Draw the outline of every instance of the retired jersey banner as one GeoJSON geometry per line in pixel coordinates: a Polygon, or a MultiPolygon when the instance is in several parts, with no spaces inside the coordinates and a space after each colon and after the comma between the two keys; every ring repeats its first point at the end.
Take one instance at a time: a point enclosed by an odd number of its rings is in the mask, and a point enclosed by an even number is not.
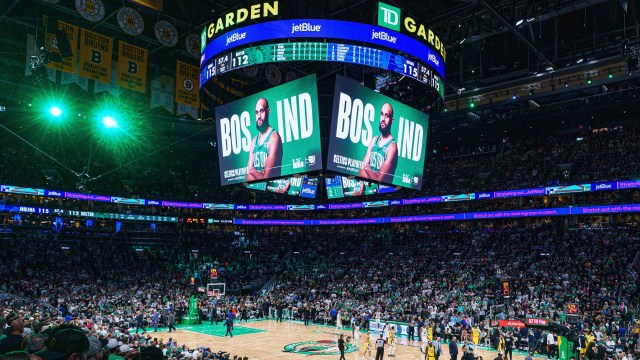
{"type": "Polygon", "coordinates": [[[81,28],[80,47],[80,75],[89,79],[96,80],[106,84],[110,84],[113,47],[113,39],[81,28]]]}
{"type": "Polygon", "coordinates": [[[119,40],[118,63],[118,68],[117,77],[118,85],[122,88],[128,89],[143,93],[146,93],[147,69],[148,53],[147,49],[141,48],[119,40]]]}
{"type": "MultiPolygon", "coordinates": [[[[54,61],[49,62],[48,67],[52,69],[59,70],[63,72],[75,74],[77,71],[76,63],[78,42],[78,27],[59,20],[58,20],[56,25],[57,33],[65,32],[71,49],[72,57],[63,57],[60,62],[54,61]]],[[[45,47],[50,51],[54,53],[60,53],[59,44],[60,39],[56,35],[56,31],[46,32],[46,40],[45,47]]],[[[46,16],[43,21],[47,21],[46,16]]]]}
{"type": "Polygon", "coordinates": [[[151,109],[159,107],[163,107],[168,111],[173,114],[175,112],[174,107],[174,94],[175,84],[174,86],[175,79],[166,75],[162,75],[156,79],[151,82],[151,109]]]}
{"type": "Polygon", "coordinates": [[[176,95],[176,102],[178,103],[195,107],[199,107],[200,103],[199,98],[199,87],[197,86],[199,79],[199,68],[179,61],[176,62],[176,87],[175,91],[176,95]]]}
{"type": "Polygon", "coordinates": [[[358,82],[339,76],[336,79],[327,165],[327,169],[341,173],[357,176],[378,183],[390,184],[419,190],[422,186],[423,170],[425,159],[428,123],[428,115],[363,86],[358,82]]]}
{"type": "Polygon", "coordinates": [[[228,185],[247,182],[260,181],[322,169],[322,162],[317,94],[317,84],[315,74],[305,77],[215,108],[217,123],[217,138],[221,184],[228,185]]]}

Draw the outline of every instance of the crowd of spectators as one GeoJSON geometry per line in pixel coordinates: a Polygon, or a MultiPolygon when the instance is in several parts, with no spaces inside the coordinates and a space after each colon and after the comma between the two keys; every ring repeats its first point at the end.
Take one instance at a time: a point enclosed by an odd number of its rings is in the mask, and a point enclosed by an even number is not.
{"type": "MultiPolygon", "coordinates": [[[[61,324],[73,324],[102,342],[101,349],[117,343],[121,352],[128,354],[131,348],[141,350],[148,345],[164,349],[166,358],[198,358],[205,352],[205,358],[215,358],[217,349],[189,349],[159,337],[137,337],[128,330],[136,326],[138,313],[151,325],[155,313],[159,314],[158,322],[161,327],[172,313],[178,320],[185,313],[194,288],[187,280],[194,276],[205,278],[211,266],[219,268],[222,281],[239,280],[242,286],[256,274],[270,274],[273,286],[270,291],[236,292],[216,300],[200,295],[201,318],[206,320],[215,313],[221,321],[230,310],[241,319],[270,316],[297,319],[309,318],[316,323],[334,324],[339,311],[344,325],[356,320],[365,326],[376,319],[433,324],[435,333],[445,339],[460,336],[467,326],[481,326],[486,339],[496,326],[491,320],[545,317],[567,325],[567,303],[577,303],[580,309],[578,324],[568,325],[577,331],[589,330],[600,334],[598,341],[623,341],[620,351],[637,353],[638,330],[632,321],[638,302],[638,275],[634,258],[640,249],[640,226],[633,224],[583,225],[579,228],[564,230],[553,224],[538,222],[530,225],[518,224],[496,227],[487,223],[468,228],[434,227],[427,229],[359,227],[338,234],[331,228],[302,233],[265,229],[249,237],[244,234],[218,234],[215,241],[194,241],[146,248],[141,252],[131,245],[77,240],[60,247],[60,241],[43,239],[24,241],[25,234],[17,231],[0,243],[1,304],[10,330],[16,316],[35,333],[43,332],[41,325],[54,329],[61,324]],[[510,281],[510,298],[503,292],[502,281],[510,281]],[[197,257],[193,255],[194,245],[199,251],[197,257]]],[[[536,341],[543,342],[547,333],[538,331],[536,341]]]]}

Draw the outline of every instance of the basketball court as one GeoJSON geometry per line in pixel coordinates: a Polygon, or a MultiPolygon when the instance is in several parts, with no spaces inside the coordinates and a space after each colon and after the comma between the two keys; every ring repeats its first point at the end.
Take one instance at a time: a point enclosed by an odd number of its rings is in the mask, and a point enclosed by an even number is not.
{"type": "MultiPolygon", "coordinates": [[[[339,353],[337,349],[337,340],[340,333],[351,336],[351,330],[337,330],[333,327],[323,326],[306,326],[298,322],[277,322],[273,320],[252,320],[248,322],[234,323],[233,337],[224,337],[226,328],[221,321],[218,325],[209,325],[208,322],[201,325],[177,325],[177,331],[170,334],[165,330],[150,334],[166,341],[170,337],[177,339],[179,345],[184,343],[191,348],[206,346],[215,352],[225,351],[233,355],[246,356],[250,359],[256,360],[279,359],[301,359],[312,356],[327,359],[339,358],[339,353]]],[[[417,347],[397,345],[395,359],[422,360],[424,356],[417,347]]],[[[366,333],[362,333],[360,343],[347,346],[345,353],[346,358],[350,360],[362,360],[362,341],[366,333]]],[[[497,353],[493,351],[478,349],[475,356],[482,356],[483,360],[493,360],[497,353]]],[[[439,360],[449,360],[448,345],[443,344],[443,351],[439,360]]],[[[523,355],[513,353],[513,358],[519,360],[525,359],[523,355]]],[[[385,359],[394,359],[387,356],[389,349],[385,350],[385,359]]],[[[372,349],[372,357],[375,358],[375,349],[372,349]]],[[[461,349],[457,359],[462,357],[461,349]]]]}

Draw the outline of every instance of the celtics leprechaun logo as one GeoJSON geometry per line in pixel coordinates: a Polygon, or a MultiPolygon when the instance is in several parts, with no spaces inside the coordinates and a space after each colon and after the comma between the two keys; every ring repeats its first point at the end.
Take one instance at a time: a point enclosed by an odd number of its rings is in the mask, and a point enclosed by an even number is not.
{"type": "MultiPolygon", "coordinates": [[[[284,352],[301,354],[306,355],[339,355],[339,353],[337,341],[331,340],[320,340],[318,341],[314,341],[298,342],[286,345],[284,348],[284,352]]],[[[357,346],[352,344],[347,343],[345,346],[345,354],[353,352],[357,350],[357,346]]]]}

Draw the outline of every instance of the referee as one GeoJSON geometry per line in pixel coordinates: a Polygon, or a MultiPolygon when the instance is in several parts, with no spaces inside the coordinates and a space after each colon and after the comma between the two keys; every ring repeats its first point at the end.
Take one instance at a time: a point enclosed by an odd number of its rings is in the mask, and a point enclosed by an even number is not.
{"type": "Polygon", "coordinates": [[[384,356],[384,347],[386,342],[383,338],[383,334],[381,333],[379,338],[376,341],[376,360],[383,360],[384,356]]]}

